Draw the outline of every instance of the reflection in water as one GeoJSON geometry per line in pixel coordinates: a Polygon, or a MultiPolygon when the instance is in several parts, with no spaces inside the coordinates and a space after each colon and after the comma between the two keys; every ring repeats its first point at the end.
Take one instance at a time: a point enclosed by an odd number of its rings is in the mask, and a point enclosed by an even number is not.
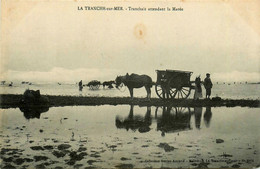
{"type": "Polygon", "coordinates": [[[190,108],[180,107],[159,107],[156,109],[157,119],[157,130],[159,130],[163,133],[160,134],[163,136],[166,134],[164,133],[177,132],[186,130],[190,130],[191,128],[190,121],[191,115],[190,108]],[[158,112],[160,111],[162,110],[161,116],[158,116],[158,112]]]}
{"type": "Polygon", "coordinates": [[[147,107],[147,111],[146,112],[145,117],[143,117],[139,115],[134,115],[134,110],[133,112],[134,106],[135,105],[131,105],[130,107],[130,111],[128,117],[123,120],[122,121],[118,115],[116,118],[116,127],[119,128],[124,128],[128,131],[130,129],[134,131],[138,130],[140,133],[149,132],[150,130],[150,126],[152,122],[151,113],[151,107],[147,107]]]}
{"type": "Polygon", "coordinates": [[[204,121],[205,125],[207,128],[210,127],[210,123],[212,116],[211,107],[206,107],[206,110],[204,114],[204,121]]]}
{"type": "Polygon", "coordinates": [[[19,107],[20,111],[24,113],[24,117],[27,119],[40,118],[41,113],[47,112],[49,109],[50,108],[46,106],[44,107],[37,107],[28,106],[24,107],[19,107]]]}
{"type": "Polygon", "coordinates": [[[195,125],[197,129],[200,129],[201,121],[202,111],[202,107],[194,107],[195,122],[195,125]]]}
{"type": "Polygon", "coordinates": [[[162,112],[171,112],[172,116],[176,116],[173,112],[177,109],[177,117],[180,114],[188,115],[188,108],[162,107],[158,107],[157,118],[155,120],[155,111],[156,107],[151,107],[151,111],[149,114],[149,106],[147,116],[151,113],[152,123],[150,126],[151,130],[145,133],[134,132],[129,128],[128,132],[125,128],[119,129],[116,128],[116,115],[122,116],[121,122],[130,115],[133,119],[135,115],[140,115],[144,121],[148,107],[143,107],[126,105],[110,106],[70,106],[50,108],[49,112],[41,114],[40,119],[25,120],[19,109],[4,109],[1,113],[4,120],[0,133],[2,140],[1,162],[5,163],[5,166],[14,166],[18,168],[37,168],[47,166],[46,168],[60,168],[59,166],[66,168],[80,168],[81,166],[91,168],[95,167],[100,168],[175,168],[185,167],[210,168],[238,166],[248,168],[258,165],[259,159],[259,120],[260,118],[259,109],[255,108],[253,109],[237,107],[232,108],[220,107],[211,109],[214,114],[214,120],[212,113],[210,128],[206,128],[204,121],[206,106],[202,110],[200,130],[195,127],[195,120],[194,107],[190,108],[191,115],[190,122],[190,126],[194,129],[173,133],[165,133],[166,137],[161,137],[162,131],[157,130],[157,123],[163,116],[162,112]],[[217,144],[216,140],[222,139],[225,142],[217,144]],[[243,161],[247,161],[242,164],[238,164],[237,160],[243,161]],[[61,119],[63,124],[59,124],[61,119]],[[22,160],[24,163],[20,164],[22,160]]]}
{"type": "MultiPolygon", "coordinates": [[[[162,107],[158,107],[156,108],[154,118],[157,124],[157,131],[161,131],[161,135],[163,136],[167,133],[178,132],[182,131],[191,130],[192,129],[191,124],[191,116],[194,115],[195,122],[195,126],[197,129],[201,129],[201,123],[203,107],[196,107],[192,108],[193,112],[190,107],[180,107],[164,106],[162,107]]],[[[116,116],[116,127],[119,128],[124,128],[128,131],[130,129],[134,131],[138,130],[140,132],[149,132],[152,121],[151,111],[151,107],[147,107],[147,111],[144,117],[140,115],[134,115],[134,107],[135,106],[131,105],[129,115],[125,118],[123,119],[118,116],[116,116]]],[[[206,127],[209,127],[210,121],[212,116],[211,107],[206,107],[206,110],[204,114],[204,120],[206,127]]]]}

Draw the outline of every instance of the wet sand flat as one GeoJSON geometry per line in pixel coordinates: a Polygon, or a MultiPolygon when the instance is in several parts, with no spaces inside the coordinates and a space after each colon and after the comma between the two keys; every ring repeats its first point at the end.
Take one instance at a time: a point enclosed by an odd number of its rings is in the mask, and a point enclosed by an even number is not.
{"type": "MultiPolygon", "coordinates": [[[[34,84],[30,85],[26,84],[19,84],[15,83],[11,88],[7,86],[0,85],[0,94],[23,94],[26,89],[36,90],[40,90],[41,94],[45,95],[62,96],[74,96],[97,97],[129,97],[129,93],[128,89],[124,88],[117,90],[116,88],[110,89],[101,87],[97,90],[91,90],[87,87],[84,87],[82,91],[79,91],[78,85],[74,84],[60,84],[54,83],[56,84],[34,84]]],[[[233,84],[229,85],[227,82],[226,84],[220,83],[217,84],[215,83],[212,89],[212,97],[219,96],[224,99],[231,99],[235,100],[244,99],[250,99],[254,100],[256,99],[260,100],[259,93],[260,84],[233,84]]],[[[147,94],[144,88],[134,89],[134,97],[146,97],[147,94]]],[[[159,98],[155,91],[155,85],[151,89],[152,94],[151,95],[152,98],[159,98]]],[[[194,94],[194,90],[191,90],[190,98],[193,98],[194,94]]],[[[203,88],[203,96],[205,96],[205,91],[203,88]]]]}
{"type": "Polygon", "coordinates": [[[58,168],[62,167],[67,168],[85,168],[89,167],[106,168],[159,168],[163,167],[176,168],[182,167],[185,168],[218,168],[222,167],[229,168],[252,168],[260,165],[259,156],[260,147],[259,134],[260,115],[258,108],[242,108],[238,107],[232,108],[218,107],[220,108],[198,107],[193,108],[167,107],[149,107],[127,106],[124,105],[120,106],[87,106],[65,107],[56,107],[50,108],[48,112],[43,113],[37,118],[32,118],[26,119],[23,113],[18,109],[1,109],[1,152],[1,168],[58,168]]]}

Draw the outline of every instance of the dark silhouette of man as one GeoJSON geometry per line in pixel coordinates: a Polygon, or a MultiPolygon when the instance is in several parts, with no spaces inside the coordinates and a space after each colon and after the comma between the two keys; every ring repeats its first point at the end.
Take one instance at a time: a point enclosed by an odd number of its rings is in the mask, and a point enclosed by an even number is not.
{"type": "Polygon", "coordinates": [[[208,73],[207,72],[206,77],[204,80],[204,86],[206,90],[206,98],[208,98],[209,99],[211,94],[211,90],[213,86],[213,85],[210,78],[210,74],[208,73]]]}
{"type": "Polygon", "coordinates": [[[83,87],[82,84],[82,80],[81,80],[78,85],[79,85],[79,89],[81,92],[83,87]]]}

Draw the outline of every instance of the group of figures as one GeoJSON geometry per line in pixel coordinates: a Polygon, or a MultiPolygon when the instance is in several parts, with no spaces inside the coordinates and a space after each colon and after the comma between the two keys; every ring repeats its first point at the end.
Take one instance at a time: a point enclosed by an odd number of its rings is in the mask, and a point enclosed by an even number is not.
{"type": "MultiPolygon", "coordinates": [[[[10,87],[14,86],[13,85],[13,82],[11,82],[7,85],[10,87]]],[[[1,81],[1,85],[5,85],[6,83],[6,81],[1,81]]]]}
{"type": "MultiPolygon", "coordinates": [[[[102,83],[103,87],[108,86],[109,89],[113,88],[113,83],[117,89],[120,89],[123,85],[127,87],[130,93],[131,100],[133,98],[134,92],[132,91],[136,88],[140,88],[145,87],[147,94],[147,99],[150,100],[151,96],[151,89],[155,84],[155,91],[159,98],[164,99],[175,99],[173,98],[182,99],[187,99],[191,92],[191,89],[195,89],[194,98],[196,100],[202,98],[202,89],[201,85],[203,84],[206,90],[206,98],[209,99],[211,94],[211,90],[213,86],[210,77],[209,73],[206,74],[206,77],[202,83],[200,76],[196,77],[195,81],[190,81],[190,79],[192,72],[187,71],[171,70],[157,70],[157,81],[153,82],[151,77],[147,75],[139,75],[133,73],[129,75],[128,73],[124,76],[117,76],[115,80],[107,81],[102,83]],[[191,85],[195,82],[195,86],[191,85]]],[[[98,89],[102,82],[94,80],[89,82],[86,86],[93,90],[98,89]]],[[[79,89],[81,92],[83,88],[82,80],[78,83],[79,89]]]]}
{"type": "Polygon", "coordinates": [[[210,78],[210,74],[208,73],[207,72],[206,77],[202,83],[200,76],[196,77],[195,82],[195,87],[194,98],[195,100],[199,99],[203,97],[202,94],[202,89],[201,84],[203,84],[206,91],[206,98],[208,98],[209,99],[211,94],[211,90],[213,86],[213,84],[210,78]]]}
{"type": "Polygon", "coordinates": [[[83,84],[82,81],[82,80],[78,83],[79,89],[81,92],[84,86],[86,86],[90,88],[88,89],[95,90],[99,89],[100,85],[103,85],[103,90],[106,86],[110,89],[114,88],[113,85],[115,82],[111,80],[112,81],[104,81],[102,84],[101,82],[97,80],[93,80],[91,81],[87,84],[83,84]]]}
{"type": "MultiPolygon", "coordinates": [[[[13,87],[14,85],[14,83],[12,81],[8,83],[5,81],[1,81],[0,84],[4,86],[6,86],[13,87]]],[[[25,85],[23,84],[27,85],[25,84],[29,85],[32,85],[32,82],[27,82],[29,81],[25,82],[27,81],[22,81],[21,84],[25,85]]]]}
{"type": "Polygon", "coordinates": [[[152,81],[152,78],[147,75],[139,75],[133,73],[129,75],[128,73],[124,76],[117,76],[115,81],[117,89],[123,83],[129,90],[131,98],[133,98],[133,89],[138,88],[145,87],[147,94],[148,101],[151,97],[151,89],[154,84],[155,86],[155,90],[158,97],[164,100],[175,99],[187,99],[191,92],[191,89],[195,89],[194,99],[202,98],[202,91],[201,84],[203,84],[206,90],[206,98],[210,98],[211,92],[213,85],[211,81],[209,72],[206,75],[206,77],[202,83],[200,77],[197,77],[195,81],[190,81],[191,76],[192,72],[187,71],[171,70],[157,70],[157,81],[155,82],[152,81]],[[192,84],[195,83],[195,86],[192,84]]]}

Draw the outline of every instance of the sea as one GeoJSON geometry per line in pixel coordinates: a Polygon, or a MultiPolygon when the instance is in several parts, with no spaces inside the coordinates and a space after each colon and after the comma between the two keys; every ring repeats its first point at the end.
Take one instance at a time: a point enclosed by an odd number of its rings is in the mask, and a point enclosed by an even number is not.
{"type": "MultiPolygon", "coordinates": [[[[26,89],[36,90],[40,90],[40,93],[44,95],[50,95],[73,96],[95,96],[118,97],[130,97],[128,89],[124,86],[119,90],[115,88],[109,89],[106,87],[101,86],[97,89],[93,90],[89,89],[86,85],[80,92],[77,84],[47,83],[49,84],[39,83],[32,83],[31,85],[27,84],[14,83],[11,88],[7,85],[0,85],[0,94],[23,94],[26,89]]],[[[212,97],[216,97],[216,96],[220,97],[224,99],[260,99],[260,84],[255,84],[225,83],[217,84],[215,83],[212,89],[212,97]]],[[[134,89],[134,97],[146,97],[146,91],[144,87],[139,89],[134,89]]],[[[154,98],[158,98],[158,97],[155,91],[155,86],[151,89],[152,93],[151,97],[154,98]]],[[[192,90],[188,98],[193,98],[194,90],[192,90]]],[[[202,92],[205,98],[205,90],[202,85],[202,92]]]]}

